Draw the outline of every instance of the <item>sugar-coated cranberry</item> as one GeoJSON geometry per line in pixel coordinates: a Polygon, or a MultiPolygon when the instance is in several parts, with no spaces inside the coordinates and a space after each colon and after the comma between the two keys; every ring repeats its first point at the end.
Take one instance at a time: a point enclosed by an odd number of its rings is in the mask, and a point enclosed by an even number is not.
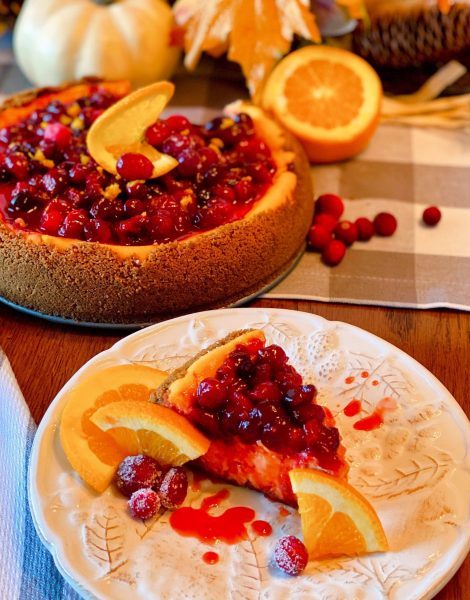
{"type": "Polygon", "coordinates": [[[309,559],[307,549],[301,540],[294,536],[286,536],[279,539],[275,547],[274,554],[274,560],[279,569],[291,576],[298,576],[305,568],[309,559]]]}
{"type": "Polygon", "coordinates": [[[374,224],[375,232],[379,235],[383,237],[388,237],[394,234],[397,228],[397,219],[392,214],[385,212],[381,212],[375,216],[374,220],[374,224]]]}
{"type": "Polygon", "coordinates": [[[198,404],[203,408],[210,409],[216,409],[224,405],[227,400],[227,387],[216,378],[206,378],[200,382],[197,388],[196,396],[198,404]]]}
{"type": "Polygon", "coordinates": [[[183,503],[187,495],[188,481],[185,470],[181,467],[171,467],[160,479],[157,490],[162,506],[168,509],[173,510],[183,503]]]}
{"type": "Polygon", "coordinates": [[[325,247],[322,252],[322,259],[325,264],[329,266],[335,266],[339,264],[343,259],[346,252],[346,245],[340,240],[334,239],[329,242],[325,247]]]}
{"type": "Polygon", "coordinates": [[[342,241],[345,245],[350,246],[358,239],[358,235],[357,226],[352,222],[346,220],[338,222],[333,231],[334,235],[336,239],[342,241]]]}
{"type": "Polygon", "coordinates": [[[159,496],[152,488],[144,488],[136,491],[132,494],[128,502],[129,511],[134,518],[145,519],[149,519],[156,515],[160,509],[161,503],[159,496]]]}
{"type": "Polygon", "coordinates": [[[429,226],[435,226],[441,219],[441,213],[440,209],[436,206],[430,206],[424,210],[422,215],[422,219],[425,224],[429,226]]]}
{"type": "Polygon", "coordinates": [[[5,166],[8,172],[14,176],[17,180],[23,180],[27,178],[29,171],[29,163],[25,155],[21,153],[17,152],[9,153],[5,158],[5,166]]]}
{"type": "Polygon", "coordinates": [[[108,222],[102,219],[93,218],[88,221],[84,226],[84,236],[87,241],[97,242],[102,243],[111,243],[113,240],[113,235],[111,227],[108,222]]]}
{"type": "Polygon", "coordinates": [[[182,131],[186,129],[191,129],[191,124],[189,120],[185,117],[181,115],[172,115],[167,118],[164,122],[169,129],[173,132],[178,132],[182,131]]]}
{"type": "Polygon", "coordinates": [[[260,349],[258,353],[259,356],[262,361],[270,363],[274,368],[279,369],[283,367],[287,364],[288,359],[286,354],[284,350],[278,345],[273,344],[260,349]]]}
{"type": "Polygon", "coordinates": [[[260,402],[266,400],[273,403],[278,403],[281,399],[281,392],[279,388],[275,383],[270,381],[260,383],[256,384],[250,393],[250,397],[255,403],[260,402]]]}
{"type": "Polygon", "coordinates": [[[309,421],[313,419],[319,421],[321,424],[324,420],[325,416],[325,412],[323,407],[314,403],[306,403],[292,408],[291,413],[295,420],[301,424],[307,423],[309,421]]]}
{"type": "Polygon", "coordinates": [[[151,178],[153,171],[153,164],[147,157],[139,153],[135,153],[129,152],[130,153],[125,153],[117,160],[116,167],[117,171],[122,178],[126,180],[130,180],[147,179],[151,178]]]}
{"type": "Polygon", "coordinates": [[[58,148],[63,149],[67,147],[70,143],[72,135],[71,130],[66,126],[61,123],[56,122],[54,123],[49,123],[46,127],[44,131],[44,140],[49,141],[55,144],[58,148]]]}
{"type": "Polygon", "coordinates": [[[357,227],[358,239],[360,241],[368,241],[372,238],[375,233],[375,229],[373,224],[371,220],[365,217],[360,217],[355,221],[356,229],[357,227]]]}
{"type": "Polygon", "coordinates": [[[322,227],[331,233],[332,233],[335,227],[339,220],[334,216],[327,213],[321,213],[315,215],[313,221],[313,225],[318,225],[322,227]]]}
{"type": "Polygon", "coordinates": [[[189,417],[192,422],[193,422],[211,437],[216,438],[220,437],[222,433],[219,421],[216,415],[212,412],[207,411],[196,407],[193,407],[190,412],[189,417]]]}
{"type": "Polygon", "coordinates": [[[147,488],[152,487],[161,475],[162,469],[158,462],[151,457],[140,454],[126,457],[119,465],[114,480],[116,486],[123,495],[130,497],[136,491],[142,488],[147,488]]]}
{"type": "Polygon", "coordinates": [[[331,231],[330,231],[321,225],[315,224],[310,228],[308,235],[308,246],[313,250],[320,251],[331,241],[332,237],[331,231]]]}
{"type": "Polygon", "coordinates": [[[315,205],[315,214],[325,213],[334,216],[338,220],[344,212],[344,204],[342,199],[338,195],[332,194],[323,194],[317,198],[315,205]]]}
{"type": "Polygon", "coordinates": [[[158,121],[146,129],[146,139],[149,144],[156,147],[161,145],[170,134],[171,130],[167,123],[163,121],[158,121]]]}

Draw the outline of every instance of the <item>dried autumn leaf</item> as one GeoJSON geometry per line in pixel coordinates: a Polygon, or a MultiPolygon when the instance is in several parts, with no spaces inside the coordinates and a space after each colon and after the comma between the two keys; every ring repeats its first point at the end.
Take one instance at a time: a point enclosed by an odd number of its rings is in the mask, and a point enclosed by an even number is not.
{"type": "Polygon", "coordinates": [[[216,57],[228,50],[228,57],[241,65],[251,94],[256,101],[267,77],[278,60],[289,50],[295,34],[309,40],[319,42],[320,36],[314,17],[310,10],[310,0],[211,0],[178,0],[174,7],[175,19],[178,25],[185,28],[185,64],[188,69],[194,69],[203,51],[216,57]]]}

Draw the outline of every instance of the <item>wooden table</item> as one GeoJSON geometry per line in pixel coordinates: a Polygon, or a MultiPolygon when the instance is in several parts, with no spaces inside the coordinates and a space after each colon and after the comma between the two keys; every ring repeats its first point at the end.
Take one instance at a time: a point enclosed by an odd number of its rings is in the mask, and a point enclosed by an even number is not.
{"type": "MultiPolygon", "coordinates": [[[[318,314],[328,319],[348,322],[371,332],[390,342],[411,355],[438,377],[470,416],[470,396],[468,392],[468,371],[470,367],[470,314],[445,310],[422,311],[297,301],[255,301],[251,306],[286,308],[318,314]]],[[[111,346],[126,333],[86,329],[53,324],[21,314],[0,305],[0,345],[8,356],[35,421],[39,422],[52,399],[76,370],[97,353],[111,346]]],[[[439,600],[468,600],[470,596],[470,557],[468,557],[459,571],[445,588],[435,597],[439,600]]]]}

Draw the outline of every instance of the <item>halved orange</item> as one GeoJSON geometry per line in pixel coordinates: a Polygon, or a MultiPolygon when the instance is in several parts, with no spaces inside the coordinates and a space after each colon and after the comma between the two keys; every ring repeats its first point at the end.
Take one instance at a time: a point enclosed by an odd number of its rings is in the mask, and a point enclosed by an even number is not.
{"type": "Polygon", "coordinates": [[[163,465],[179,466],[190,460],[194,460],[207,452],[210,444],[209,440],[194,427],[186,418],[170,409],[153,403],[134,403],[130,401],[121,401],[100,407],[91,417],[91,421],[114,440],[119,447],[125,451],[126,455],[144,454],[150,456],[163,465]]]}
{"type": "Polygon", "coordinates": [[[278,119],[303,145],[310,160],[315,163],[327,163],[349,158],[363,150],[372,136],[379,122],[382,93],[381,81],[372,67],[363,59],[348,51],[328,46],[307,46],[290,54],[278,64],[269,77],[263,92],[262,105],[278,119]]]}
{"type": "Polygon", "coordinates": [[[151,392],[159,386],[166,377],[166,373],[146,366],[131,364],[124,364],[101,370],[82,380],[66,394],[65,400],[66,404],[61,417],[60,436],[62,446],[71,465],[86,483],[99,492],[103,492],[111,481],[118,465],[126,455],[126,451],[119,447],[111,437],[101,431],[90,419],[97,409],[115,402],[126,400],[132,404],[147,404],[151,392]]]}
{"type": "Polygon", "coordinates": [[[152,146],[146,142],[145,135],[147,128],[157,120],[174,93],[174,86],[171,82],[162,81],[139,89],[123,98],[104,111],[93,123],[88,133],[86,142],[89,153],[102,168],[111,173],[116,174],[116,163],[121,155],[128,152],[143,154],[153,163],[153,170],[152,177],[158,177],[168,172],[177,166],[178,161],[170,156],[159,152],[152,146]]]}
{"type": "Polygon", "coordinates": [[[297,497],[304,541],[311,559],[317,559],[345,555],[354,556],[372,552],[388,550],[388,543],[381,523],[374,509],[363,496],[347,483],[320,471],[299,468],[291,470],[289,474],[293,490],[297,497]]]}

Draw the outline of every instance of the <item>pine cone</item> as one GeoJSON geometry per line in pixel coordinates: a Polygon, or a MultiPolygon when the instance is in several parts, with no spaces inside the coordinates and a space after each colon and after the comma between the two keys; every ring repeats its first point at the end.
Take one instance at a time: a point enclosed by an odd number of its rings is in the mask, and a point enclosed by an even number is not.
{"type": "Polygon", "coordinates": [[[418,7],[405,12],[399,10],[378,15],[372,15],[370,26],[360,25],[353,35],[353,47],[354,51],[376,66],[406,67],[446,61],[464,51],[470,49],[470,5],[456,2],[447,14],[442,13],[438,7],[418,7]]]}
{"type": "Polygon", "coordinates": [[[24,0],[0,0],[0,24],[11,26],[19,13],[24,0]]]}

